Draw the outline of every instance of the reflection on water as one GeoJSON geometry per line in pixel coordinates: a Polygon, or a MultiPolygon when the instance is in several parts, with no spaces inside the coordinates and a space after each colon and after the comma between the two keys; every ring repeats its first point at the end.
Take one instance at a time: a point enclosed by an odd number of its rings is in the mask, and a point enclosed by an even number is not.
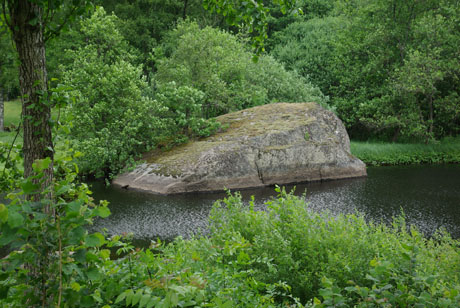
{"type": "MultiPolygon", "coordinates": [[[[415,225],[428,236],[441,227],[447,229],[455,238],[460,238],[460,165],[437,165],[435,166],[408,166],[368,168],[368,177],[356,179],[296,185],[296,194],[301,194],[306,191],[308,206],[315,211],[327,210],[334,214],[361,212],[369,219],[376,221],[391,222],[392,218],[404,212],[407,222],[415,225]]],[[[209,212],[215,200],[223,198],[225,193],[162,196],[114,188],[114,187],[105,188],[101,183],[92,183],[95,199],[105,199],[109,201],[112,214],[109,218],[98,220],[95,227],[99,229],[106,228],[109,234],[119,234],[132,231],[137,239],[142,240],[153,238],[171,239],[179,235],[186,237],[197,231],[206,229],[209,212]]],[[[273,187],[254,190],[246,190],[241,193],[247,201],[253,194],[257,205],[262,207],[264,202],[276,194],[273,187]]],[[[286,188],[291,189],[293,185],[286,188]]]]}

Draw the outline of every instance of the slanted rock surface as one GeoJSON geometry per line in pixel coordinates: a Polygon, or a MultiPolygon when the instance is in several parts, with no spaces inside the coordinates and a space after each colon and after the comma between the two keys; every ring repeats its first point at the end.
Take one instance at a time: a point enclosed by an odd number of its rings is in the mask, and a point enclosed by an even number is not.
{"type": "Polygon", "coordinates": [[[283,184],[366,176],[366,168],[364,163],[350,154],[350,142],[343,123],[331,112],[314,103],[277,103],[252,108],[224,115],[217,118],[228,129],[213,136],[188,143],[165,152],[153,152],[148,154],[145,162],[132,171],[118,176],[113,183],[117,186],[163,194],[173,194],[177,193],[221,191],[225,189],[240,189],[258,187],[276,184],[283,184]]]}

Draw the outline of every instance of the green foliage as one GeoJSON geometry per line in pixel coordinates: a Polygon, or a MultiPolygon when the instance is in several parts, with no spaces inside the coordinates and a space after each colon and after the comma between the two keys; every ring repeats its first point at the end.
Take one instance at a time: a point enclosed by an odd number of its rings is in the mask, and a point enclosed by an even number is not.
{"type": "Polygon", "coordinates": [[[18,64],[17,57],[15,53],[14,46],[10,38],[10,34],[6,30],[1,28],[1,21],[0,24],[0,94],[2,97],[0,98],[6,101],[10,99],[16,98],[19,94],[18,64]]]}
{"type": "MultiPolygon", "coordinates": [[[[179,139],[184,139],[183,141],[189,137],[208,137],[220,128],[220,124],[213,119],[207,120],[203,118],[202,112],[202,108],[205,96],[203,92],[187,86],[176,86],[175,82],[171,82],[160,86],[155,93],[155,100],[162,106],[167,108],[167,112],[164,112],[162,119],[168,118],[171,122],[169,126],[171,131],[166,136],[175,136],[179,139]]],[[[174,141],[178,142],[179,140],[174,141]]]]}
{"type": "Polygon", "coordinates": [[[289,24],[283,31],[275,33],[272,39],[274,45],[271,54],[289,69],[298,71],[303,76],[309,76],[310,80],[316,85],[325,93],[332,94],[331,88],[339,82],[334,71],[334,49],[337,32],[342,29],[346,20],[341,17],[326,17],[324,18],[316,18],[306,21],[300,21],[289,24]]]}
{"type": "Polygon", "coordinates": [[[380,166],[381,165],[394,165],[417,164],[452,163],[460,163],[460,140],[446,137],[443,141],[430,144],[397,144],[361,142],[351,142],[351,150],[352,154],[359,158],[368,165],[380,166]]]}
{"type": "Polygon", "coordinates": [[[157,116],[162,109],[154,101],[142,95],[142,90],[148,85],[140,78],[141,70],[122,60],[109,65],[101,62],[94,51],[90,53],[86,52],[75,59],[73,70],[67,72],[65,82],[76,90],[71,93],[77,98],[66,110],[72,124],[70,135],[74,142],[74,147],[85,154],[84,158],[79,163],[83,172],[89,172],[99,176],[107,172],[115,172],[121,169],[129,159],[155,145],[156,140],[160,135],[163,121],[157,116]]]}
{"type": "Polygon", "coordinates": [[[293,72],[288,72],[278,63],[269,57],[261,57],[257,63],[253,63],[251,53],[245,50],[244,44],[231,34],[208,27],[201,29],[196,23],[188,22],[183,22],[166,37],[162,47],[156,50],[158,61],[158,70],[154,79],[160,84],[175,81],[178,86],[188,86],[202,91],[205,95],[203,107],[203,117],[208,118],[229,112],[276,101],[310,101],[314,100],[321,103],[326,101],[322,93],[305,79],[293,72]]]}
{"type": "MultiPolygon", "coordinates": [[[[203,4],[206,9],[224,16],[227,23],[231,25],[246,27],[248,33],[252,33],[252,45],[255,50],[256,55],[260,55],[264,50],[265,40],[267,39],[269,10],[265,2],[261,0],[249,1],[204,0],[203,4]]],[[[297,2],[293,0],[276,0],[272,2],[279,7],[280,11],[284,14],[293,9],[297,2]]]]}
{"type": "Polygon", "coordinates": [[[107,217],[110,213],[106,203],[94,205],[87,185],[74,183],[76,175],[72,156],[61,155],[55,157],[54,167],[63,171],[65,175],[57,177],[52,186],[40,191],[40,183],[44,177],[44,172],[51,163],[51,159],[37,160],[33,165],[36,175],[21,181],[20,190],[8,193],[8,204],[0,204],[0,247],[8,248],[9,254],[1,260],[0,299],[5,307],[32,306],[38,305],[51,306],[59,306],[65,302],[67,307],[77,307],[86,303],[92,307],[97,301],[98,292],[96,282],[102,278],[100,267],[109,256],[109,252],[100,248],[107,240],[99,233],[90,233],[84,228],[96,217],[107,217]],[[55,200],[46,199],[51,190],[55,200]]]}
{"type": "Polygon", "coordinates": [[[74,148],[84,153],[84,158],[78,161],[82,172],[95,174],[97,176],[106,176],[123,168],[136,155],[154,146],[162,132],[163,122],[158,116],[164,109],[155,102],[143,94],[147,91],[147,84],[142,77],[142,69],[130,64],[131,57],[122,37],[114,27],[114,16],[107,16],[102,9],[98,9],[90,19],[86,20],[82,30],[90,39],[90,43],[74,52],[74,61],[69,70],[64,73],[64,83],[75,91],[71,93],[75,100],[66,108],[66,115],[71,123],[70,136],[74,142],[74,148]]]}
{"type": "MultiPolygon", "coordinates": [[[[303,198],[296,197],[278,189],[279,197],[267,203],[268,211],[255,211],[252,204],[245,206],[238,195],[227,198],[220,207],[214,208],[211,217],[211,234],[210,239],[216,246],[231,249],[229,238],[241,237],[240,241],[249,247],[244,252],[249,258],[255,281],[266,282],[283,281],[292,288],[292,296],[300,298],[307,306],[326,307],[348,307],[356,305],[360,307],[380,307],[379,303],[388,303],[400,307],[423,305],[434,307],[454,307],[460,303],[457,266],[456,260],[460,252],[457,247],[458,243],[445,234],[439,234],[431,239],[426,239],[416,229],[406,227],[403,217],[396,219],[391,227],[373,223],[366,223],[362,217],[354,215],[334,217],[326,213],[319,214],[309,211],[303,198]]],[[[243,258],[236,250],[228,262],[236,263],[243,258]]]]}
{"type": "Polygon", "coordinates": [[[459,15],[458,4],[454,1],[376,1],[355,0],[351,1],[336,1],[326,17],[307,19],[298,19],[274,34],[272,54],[289,68],[298,70],[301,75],[307,76],[331,99],[331,103],[346,126],[352,138],[365,139],[372,137],[387,140],[425,141],[458,133],[459,114],[458,94],[459,66],[457,46],[460,39],[458,25],[459,15]]]}
{"type": "MultiPolygon", "coordinates": [[[[1,244],[9,243],[13,251],[1,263],[0,296],[7,307],[21,306],[25,303],[36,303],[37,297],[27,291],[45,279],[49,305],[65,303],[66,307],[186,307],[381,307],[385,305],[395,307],[457,307],[460,302],[460,271],[458,242],[441,232],[430,239],[424,238],[416,229],[407,227],[403,218],[398,218],[389,226],[365,222],[363,217],[352,215],[334,217],[327,213],[315,213],[309,210],[303,197],[297,197],[277,188],[279,196],[267,202],[267,210],[255,211],[253,201],[248,206],[243,203],[239,194],[234,194],[215,204],[210,217],[210,234],[186,240],[179,238],[167,245],[154,241],[148,249],[135,249],[116,235],[106,240],[101,234],[89,234],[83,227],[97,216],[104,218],[110,213],[105,204],[94,207],[87,186],[71,184],[77,173],[70,171],[71,161],[63,165],[58,157],[57,164],[67,171],[56,182],[53,189],[58,201],[35,203],[21,198],[23,194],[33,195],[37,185],[29,179],[22,182],[21,191],[10,195],[13,201],[6,205],[0,205],[1,244]],[[42,212],[44,206],[55,212],[55,219],[42,212]],[[118,256],[113,260],[107,248],[113,248],[118,256]],[[31,262],[32,267],[20,267],[31,262]]],[[[49,161],[41,161],[34,164],[37,169],[45,168],[49,161]]]]}
{"type": "Polygon", "coordinates": [[[17,183],[19,179],[23,176],[22,164],[22,160],[21,153],[22,147],[18,145],[13,145],[4,142],[0,142],[0,192],[4,192],[12,190],[17,187],[17,183]]]}

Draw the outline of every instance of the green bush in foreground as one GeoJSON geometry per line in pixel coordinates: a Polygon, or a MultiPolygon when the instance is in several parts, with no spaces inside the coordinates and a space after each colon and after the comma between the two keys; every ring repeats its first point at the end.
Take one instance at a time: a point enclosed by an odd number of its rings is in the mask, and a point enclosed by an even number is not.
{"type": "MultiPolygon", "coordinates": [[[[312,213],[303,199],[278,188],[279,196],[268,202],[267,211],[255,211],[252,203],[244,205],[238,193],[215,204],[210,217],[210,232],[208,236],[197,236],[189,240],[177,239],[169,244],[153,243],[148,250],[135,249],[121,242],[118,236],[106,241],[83,234],[85,244],[71,243],[64,234],[61,242],[75,245],[62,248],[66,253],[61,289],[62,307],[333,307],[458,307],[460,303],[460,256],[459,243],[442,232],[427,240],[416,229],[406,227],[403,217],[396,219],[392,226],[368,223],[360,216],[352,215],[334,217],[327,213],[312,213]],[[126,256],[112,261],[102,243],[112,247],[119,246],[118,252],[126,256]],[[75,254],[67,253],[74,249],[75,254]]],[[[6,280],[2,269],[0,285],[2,301],[11,307],[18,306],[25,284],[17,284],[25,273],[23,269],[16,272],[12,270],[6,280]]],[[[10,266],[18,254],[1,261],[10,266]]],[[[26,256],[33,244],[20,246],[26,256]]],[[[58,294],[53,299],[57,303],[58,294]]]]}

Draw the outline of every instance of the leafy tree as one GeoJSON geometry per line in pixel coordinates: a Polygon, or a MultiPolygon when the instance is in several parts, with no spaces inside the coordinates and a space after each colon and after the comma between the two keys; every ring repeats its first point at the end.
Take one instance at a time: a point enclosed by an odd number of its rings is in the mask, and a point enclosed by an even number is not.
{"type": "Polygon", "coordinates": [[[325,94],[331,97],[331,102],[346,125],[352,137],[357,138],[378,137],[395,141],[399,138],[420,140],[458,132],[458,86],[458,48],[452,46],[458,46],[458,4],[454,1],[379,1],[355,0],[353,1],[337,1],[329,17],[292,23],[282,31],[275,34],[276,45],[272,50],[273,55],[285,63],[288,68],[296,68],[303,76],[307,76],[322,89],[325,94]]]}
{"type": "Polygon", "coordinates": [[[279,45],[279,43],[275,38],[275,34],[283,31],[288,27],[295,23],[301,23],[316,18],[321,19],[330,16],[333,12],[335,0],[298,0],[295,4],[297,10],[284,14],[279,6],[270,2],[266,3],[269,8],[268,27],[268,36],[266,49],[270,52],[274,46],[279,45]]]}
{"type": "MultiPolygon", "coordinates": [[[[270,9],[266,2],[267,1],[259,0],[248,1],[240,0],[231,1],[221,0],[204,0],[203,4],[206,9],[224,16],[227,23],[230,25],[243,27],[248,33],[252,34],[252,46],[254,47],[256,55],[260,55],[265,49],[265,42],[268,36],[268,22],[270,9]]],[[[297,1],[293,0],[275,0],[268,2],[269,6],[272,2],[279,7],[280,11],[284,14],[293,9],[297,1]]]]}
{"type": "Polygon", "coordinates": [[[162,48],[157,49],[158,69],[154,79],[158,84],[162,84],[174,81],[179,86],[188,86],[202,91],[205,95],[203,109],[203,117],[208,118],[232,111],[276,101],[294,102],[299,101],[316,101],[323,104],[326,100],[319,90],[310,84],[307,79],[303,78],[294,72],[289,72],[273,59],[267,56],[262,56],[256,64],[252,60],[253,54],[245,49],[245,44],[232,34],[208,27],[202,29],[194,22],[183,22],[165,38],[162,48]]]}
{"type": "Polygon", "coordinates": [[[302,21],[291,23],[282,31],[275,33],[272,39],[274,46],[270,54],[284,64],[287,69],[295,70],[303,76],[308,76],[313,83],[318,86],[327,95],[333,94],[332,87],[337,86],[339,81],[334,71],[335,61],[335,47],[337,34],[346,22],[346,19],[342,17],[326,17],[324,18],[314,18],[306,21],[302,21]]]}
{"type": "Polygon", "coordinates": [[[134,59],[130,52],[129,46],[115,26],[116,17],[112,15],[107,15],[102,7],[97,9],[91,17],[82,21],[81,30],[88,43],[75,51],[71,52],[74,61],[68,70],[64,72],[64,84],[73,89],[72,95],[77,99],[67,107],[66,113],[71,123],[70,135],[74,143],[74,147],[86,155],[79,161],[83,172],[95,174],[97,176],[107,176],[122,169],[132,157],[154,146],[161,131],[162,123],[157,116],[161,110],[156,103],[144,95],[147,90],[147,84],[142,75],[141,67],[133,65],[134,59]]]}
{"type": "MultiPolygon", "coordinates": [[[[23,102],[23,122],[24,176],[28,177],[34,173],[32,165],[35,160],[48,157],[52,160],[54,154],[50,123],[51,105],[47,98],[48,88],[48,79],[46,67],[45,41],[58,34],[68,20],[80,14],[86,10],[88,1],[80,0],[69,2],[65,0],[42,1],[12,0],[2,0],[3,16],[3,22],[10,28],[17,52],[20,64],[19,71],[19,78],[23,102]]],[[[47,187],[53,180],[53,164],[51,163],[45,172],[46,176],[43,181],[42,187],[47,187]]]]}
{"type": "Polygon", "coordinates": [[[155,68],[155,60],[152,53],[154,48],[158,46],[165,33],[174,28],[178,20],[189,18],[198,19],[200,24],[205,25],[211,24],[223,26],[221,18],[216,18],[210,13],[205,11],[200,0],[142,0],[138,1],[116,0],[104,0],[100,2],[107,12],[112,12],[119,18],[117,26],[125,39],[132,47],[138,51],[139,55],[137,64],[143,64],[144,73],[149,79],[155,68]]]}
{"type": "MultiPolygon", "coordinates": [[[[434,137],[435,113],[444,104],[438,101],[442,96],[443,80],[448,79],[456,78],[460,70],[460,65],[455,51],[447,49],[444,42],[452,41],[459,37],[452,37],[452,33],[449,33],[449,20],[444,16],[436,14],[428,14],[421,19],[415,26],[414,32],[417,39],[418,44],[410,49],[404,64],[396,73],[395,90],[401,92],[406,95],[407,99],[414,102],[418,109],[418,114],[421,122],[426,129],[420,133],[428,139],[434,137]]],[[[450,122],[458,117],[459,110],[453,106],[450,122]]]]}

